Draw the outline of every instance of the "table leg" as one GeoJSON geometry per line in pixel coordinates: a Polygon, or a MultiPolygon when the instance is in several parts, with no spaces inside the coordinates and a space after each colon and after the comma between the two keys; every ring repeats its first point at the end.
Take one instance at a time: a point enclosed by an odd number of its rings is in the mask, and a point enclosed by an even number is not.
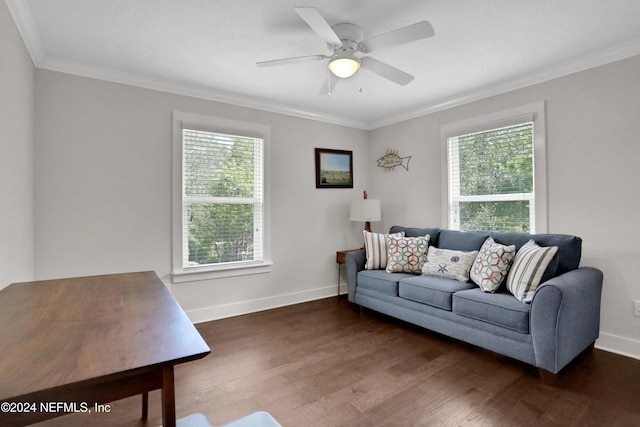
{"type": "Polygon", "coordinates": [[[162,409],[163,427],[176,427],[175,399],[174,378],[174,370],[172,365],[163,367],[162,374],[163,378],[162,393],[162,409]]]}
{"type": "Polygon", "coordinates": [[[147,420],[148,418],[148,392],[144,392],[142,395],[142,420],[147,420]]]}

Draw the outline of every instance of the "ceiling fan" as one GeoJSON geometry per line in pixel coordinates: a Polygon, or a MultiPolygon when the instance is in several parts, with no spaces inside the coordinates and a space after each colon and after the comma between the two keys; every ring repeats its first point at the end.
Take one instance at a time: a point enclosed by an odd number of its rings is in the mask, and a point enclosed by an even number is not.
{"type": "MultiPolygon", "coordinates": [[[[381,49],[395,46],[434,36],[434,29],[428,21],[422,21],[376,36],[364,39],[364,32],[359,26],[349,23],[343,23],[330,26],[318,10],[312,7],[295,7],[295,11],[309,26],[321,38],[326,42],[328,47],[333,53],[329,55],[320,54],[257,62],[257,67],[268,67],[310,61],[319,61],[329,59],[328,67],[332,74],[340,78],[348,78],[352,76],[361,68],[366,69],[395,83],[404,86],[413,80],[414,76],[385,63],[367,56],[356,56],[356,54],[372,52],[381,49]]],[[[329,94],[338,80],[329,78],[329,94]]]]}

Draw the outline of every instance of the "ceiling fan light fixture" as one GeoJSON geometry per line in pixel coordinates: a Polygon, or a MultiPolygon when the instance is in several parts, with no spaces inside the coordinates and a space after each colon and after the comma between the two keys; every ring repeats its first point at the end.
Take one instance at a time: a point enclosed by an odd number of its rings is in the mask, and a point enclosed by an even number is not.
{"type": "Polygon", "coordinates": [[[329,62],[328,67],[332,73],[336,76],[340,78],[348,78],[352,76],[359,70],[360,66],[360,61],[353,55],[346,54],[344,55],[339,55],[333,59],[329,62]]]}

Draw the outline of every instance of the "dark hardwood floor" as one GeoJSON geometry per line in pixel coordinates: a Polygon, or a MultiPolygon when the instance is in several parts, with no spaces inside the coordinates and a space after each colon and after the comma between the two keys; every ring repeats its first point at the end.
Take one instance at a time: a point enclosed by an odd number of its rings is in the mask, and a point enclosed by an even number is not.
{"type": "MultiPolygon", "coordinates": [[[[581,355],[560,373],[553,385],[542,383],[537,369],[491,352],[365,310],[361,313],[354,311],[344,297],[328,299],[196,325],[213,351],[207,358],[176,367],[176,410],[179,417],[196,412],[204,413],[211,423],[218,426],[259,410],[267,410],[285,427],[316,426],[640,426],[640,361],[595,349],[581,355]]],[[[140,421],[140,397],[130,398],[111,403],[110,413],[69,415],[39,424],[45,426],[160,426],[160,393],[150,393],[148,423],[140,421]]]]}

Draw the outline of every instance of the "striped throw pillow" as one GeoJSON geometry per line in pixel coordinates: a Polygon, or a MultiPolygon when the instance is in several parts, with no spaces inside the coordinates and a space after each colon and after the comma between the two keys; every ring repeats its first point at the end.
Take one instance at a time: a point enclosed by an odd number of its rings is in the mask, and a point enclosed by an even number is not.
{"type": "Polygon", "coordinates": [[[507,288],[517,299],[524,303],[530,303],[537,288],[547,267],[559,249],[555,246],[551,247],[541,247],[536,244],[534,240],[530,240],[518,250],[510,270],[507,277],[507,288]]]}
{"type": "MultiPolygon", "coordinates": [[[[367,261],[366,259],[365,269],[372,270],[385,269],[387,266],[387,257],[388,245],[387,241],[390,234],[374,233],[363,230],[366,254],[367,261]]],[[[398,238],[404,237],[404,232],[396,233],[390,235],[398,238]]]]}

